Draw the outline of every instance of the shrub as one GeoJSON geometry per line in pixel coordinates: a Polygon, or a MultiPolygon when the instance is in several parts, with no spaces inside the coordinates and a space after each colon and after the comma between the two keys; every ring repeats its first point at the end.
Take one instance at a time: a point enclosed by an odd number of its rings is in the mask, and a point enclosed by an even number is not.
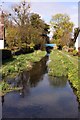
{"type": "Polygon", "coordinates": [[[80,58],[80,47],[78,47],[78,55],[80,58]]]}
{"type": "Polygon", "coordinates": [[[58,45],[58,50],[62,50],[62,45],[58,45]]]}
{"type": "Polygon", "coordinates": [[[28,48],[22,48],[14,53],[16,55],[24,54],[29,53],[30,53],[34,52],[34,48],[26,47],[28,48]]]}
{"type": "Polygon", "coordinates": [[[80,58],[80,52],[78,50],[78,55],[80,58]]]}
{"type": "Polygon", "coordinates": [[[65,51],[68,51],[68,46],[63,46],[63,48],[61,48],[65,51]]]}
{"type": "Polygon", "coordinates": [[[73,52],[74,50],[74,48],[68,48],[68,52],[73,52]]]}
{"type": "Polygon", "coordinates": [[[76,50],[74,50],[73,53],[74,56],[78,55],[78,51],[76,50]]]}
{"type": "Polygon", "coordinates": [[[80,52],[80,47],[78,47],[78,51],[80,52]]]}

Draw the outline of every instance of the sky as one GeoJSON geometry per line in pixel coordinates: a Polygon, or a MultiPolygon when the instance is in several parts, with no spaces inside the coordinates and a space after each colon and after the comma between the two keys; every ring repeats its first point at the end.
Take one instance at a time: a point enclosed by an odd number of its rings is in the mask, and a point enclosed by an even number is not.
{"type": "Polygon", "coordinates": [[[73,21],[76,27],[78,23],[78,3],[76,2],[33,2],[31,5],[31,9],[32,11],[40,14],[45,21],[49,23],[53,15],[58,14],[56,13],[60,13],[65,14],[65,13],[69,15],[71,19],[71,21],[73,21]]]}
{"type": "MultiPolygon", "coordinates": [[[[66,14],[64,13],[68,14],[71,19],[71,20],[74,24],[75,26],[73,27],[78,27],[78,0],[64,0],[66,1],[62,0],[25,0],[29,2],[30,2],[31,6],[31,12],[38,13],[45,22],[49,24],[52,17],[54,15],[58,13],[59,13],[66,14]]],[[[0,0],[0,2],[4,1],[3,5],[3,9],[6,9],[6,11],[10,11],[11,8],[10,8],[15,2],[17,3],[21,1],[19,0],[7,0],[3,1],[5,0],[0,0]]]]}
{"type": "MultiPolygon", "coordinates": [[[[79,2],[79,0],[27,0],[25,1],[34,2],[79,2]]],[[[23,0],[21,0],[3,0],[6,2],[19,2],[23,0]]],[[[4,1],[2,0],[0,0],[0,1],[4,1]]]]}

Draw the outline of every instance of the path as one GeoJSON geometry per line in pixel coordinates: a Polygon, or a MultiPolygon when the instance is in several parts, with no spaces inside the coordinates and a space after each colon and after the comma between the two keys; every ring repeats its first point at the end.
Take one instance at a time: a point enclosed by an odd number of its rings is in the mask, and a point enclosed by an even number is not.
{"type": "Polygon", "coordinates": [[[72,58],[70,55],[68,55],[61,51],[58,51],[61,53],[67,57],[68,57],[71,62],[75,65],[78,65],[78,61],[79,63],[80,61],[79,59],[72,58]],[[76,62],[77,64],[75,64],[76,62]]]}

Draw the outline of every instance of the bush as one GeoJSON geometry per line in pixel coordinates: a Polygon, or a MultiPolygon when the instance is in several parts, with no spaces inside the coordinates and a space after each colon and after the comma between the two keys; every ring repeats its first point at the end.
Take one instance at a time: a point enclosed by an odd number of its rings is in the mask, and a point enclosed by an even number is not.
{"type": "Polygon", "coordinates": [[[80,47],[78,47],[78,55],[80,58],[80,47]]]}
{"type": "Polygon", "coordinates": [[[62,45],[58,45],[58,50],[62,50],[62,45]]]}
{"type": "Polygon", "coordinates": [[[68,52],[73,52],[74,50],[74,48],[68,48],[68,52]]]}
{"type": "Polygon", "coordinates": [[[63,46],[63,48],[61,48],[65,51],[68,51],[68,46],[63,46]]]}
{"type": "Polygon", "coordinates": [[[74,56],[78,55],[78,51],[76,50],[74,50],[73,53],[74,56]]]}
{"type": "Polygon", "coordinates": [[[78,50],[78,55],[80,58],[80,52],[78,50]]]}
{"type": "Polygon", "coordinates": [[[36,44],[34,47],[35,50],[40,50],[41,46],[40,44],[36,44]]]}
{"type": "Polygon", "coordinates": [[[11,50],[3,49],[2,52],[2,60],[8,59],[12,58],[12,55],[11,50]]]}
{"type": "Polygon", "coordinates": [[[29,53],[30,53],[34,52],[34,48],[26,47],[28,48],[22,48],[14,53],[16,55],[24,54],[29,53]]]}

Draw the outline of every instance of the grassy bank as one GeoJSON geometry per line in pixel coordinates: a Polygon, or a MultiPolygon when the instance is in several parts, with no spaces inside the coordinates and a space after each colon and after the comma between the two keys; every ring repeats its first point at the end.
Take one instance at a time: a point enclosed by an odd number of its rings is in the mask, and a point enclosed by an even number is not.
{"type": "Polygon", "coordinates": [[[6,82],[2,81],[1,83],[0,81],[0,96],[3,96],[7,93],[12,91],[21,90],[23,88],[21,87],[12,87],[6,82]]]}
{"type": "Polygon", "coordinates": [[[51,61],[48,66],[49,66],[49,75],[52,76],[67,76],[72,85],[76,90],[76,93],[79,99],[80,102],[80,84],[79,73],[78,64],[79,62],[77,58],[74,59],[74,58],[63,52],[62,51],[60,52],[56,50],[54,52],[53,50],[50,56],[51,61]]]}
{"type": "Polygon", "coordinates": [[[30,70],[32,67],[33,63],[37,62],[41,60],[41,58],[45,56],[45,51],[36,51],[33,53],[27,54],[23,54],[18,56],[14,56],[11,60],[7,60],[3,62],[2,68],[0,69],[0,73],[1,73],[3,78],[8,77],[6,76],[11,76],[12,77],[16,76],[16,74],[20,73],[18,72],[25,70],[23,69],[30,70]]]}
{"type": "Polygon", "coordinates": [[[0,69],[0,74],[2,74],[3,81],[1,82],[0,83],[0,91],[1,91],[0,94],[3,92],[4,93],[6,93],[13,90],[22,89],[20,88],[10,88],[9,84],[7,84],[7,78],[16,78],[14,77],[22,71],[26,69],[28,71],[31,69],[34,63],[40,61],[46,54],[46,52],[44,51],[37,50],[39,51],[35,51],[34,53],[27,54],[23,54],[18,56],[14,56],[13,58],[9,60],[3,61],[3,64],[1,68],[0,69]]]}

